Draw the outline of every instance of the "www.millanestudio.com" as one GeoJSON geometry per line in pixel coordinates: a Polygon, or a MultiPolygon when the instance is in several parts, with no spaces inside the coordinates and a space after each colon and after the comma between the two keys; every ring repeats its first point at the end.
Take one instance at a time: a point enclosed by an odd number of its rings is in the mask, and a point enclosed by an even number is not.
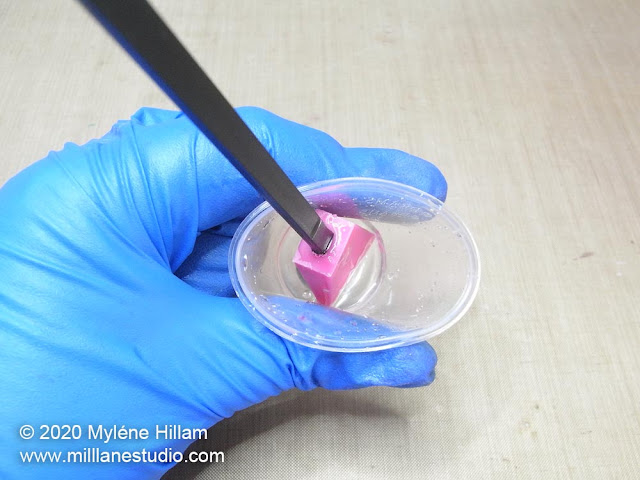
{"type": "Polygon", "coordinates": [[[23,463],[202,463],[223,463],[225,460],[223,451],[193,451],[184,453],[171,447],[129,449],[123,448],[128,442],[136,441],[136,446],[141,446],[141,441],[162,442],[169,440],[207,440],[207,430],[200,428],[185,428],[179,425],[157,425],[151,428],[134,428],[121,425],[68,425],[22,425],[18,431],[20,438],[28,442],[38,441],[38,447],[54,444],[59,447],[62,442],[82,443],[82,447],[75,449],[47,449],[37,448],[18,452],[23,463]],[[120,448],[115,448],[117,444],[120,448]]]}

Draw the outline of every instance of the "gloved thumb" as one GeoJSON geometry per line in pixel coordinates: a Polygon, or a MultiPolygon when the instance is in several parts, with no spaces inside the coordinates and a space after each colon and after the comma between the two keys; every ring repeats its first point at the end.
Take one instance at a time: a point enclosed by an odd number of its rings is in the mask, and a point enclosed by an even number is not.
{"type": "Polygon", "coordinates": [[[355,353],[334,352],[307,347],[287,340],[277,335],[258,322],[244,307],[237,298],[212,297],[183,284],[181,288],[190,290],[188,297],[179,302],[189,308],[180,314],[180,321],[169,322],[163,326],[164,334],[153,335],[156,343],[149,345],[149,351],[163,352],[154,359],[163,364],[158,367],[172,378],[182,393],[214,415],[214,422],[281,392],[293,388],[307,390],[319,387],[335,390],[379,386],[408,387],[426,385],[433,381],[436,356],[432,348],[424,342],[408,346],[379,351],[355,353]]]}

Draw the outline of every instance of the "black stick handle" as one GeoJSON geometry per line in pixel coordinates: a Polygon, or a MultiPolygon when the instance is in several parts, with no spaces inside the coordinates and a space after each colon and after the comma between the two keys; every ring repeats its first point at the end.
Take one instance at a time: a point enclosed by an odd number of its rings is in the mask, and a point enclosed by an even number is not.
{"type": "Polygon", "coordinates": [[[325,253],[332,238],[332,232],[323,224],[318,215],[212,82],[146,0],[80,0],[96,18],[176,104],[215,145],[316,253],[325,253]]]}

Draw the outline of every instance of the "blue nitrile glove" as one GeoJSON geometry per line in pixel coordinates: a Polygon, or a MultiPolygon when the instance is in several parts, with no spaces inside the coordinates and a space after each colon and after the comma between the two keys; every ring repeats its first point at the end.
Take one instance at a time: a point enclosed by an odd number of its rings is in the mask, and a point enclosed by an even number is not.
{"type": "MultiPolygon", "coordinates": [[[[164,425],[179,425],[184,429],[207,428],[238,411],[290,388],[348,389],[379,385],[409,387],[429,384],[434,379],[435,353],[427,343],[371,353],[343,354],[311,349],[285,341],[257,323],[234,296],[227,271],[227,251],[236,223],[262,200],[255,191],[184,115],[174,112],[143,108],[129,121],[119,122],[106,136],[82,146],[70,144],[12,178],[0,190],[0,468],[0,478],[129,479],[159,478],[173,463],[141,463],[121,452],[130,462],[78,463],[83,455],[68,457],[66,451],[85,451],[85,458],[103,458],[112,451],[131,452],[181,452],[192,442],[188,439],[163,439],[164,425]],[[100,428],[149,429],[149,439],[88,439],[89,433],[100,434],[100,428]],[[20,460],[31,451],[63,452],[59,463],[20,460]],[[50,427],[48,437],[66,436],[72,439],[40,439],[48,431],[40,425],[79,425],[73,429],[50,427]],[[33,425],[36,435],[30,440],[20,439],[20,426],[33,425]]],[[[440,172],[427,162],[398,151],[371,149],[345,149],[324,133],[285,120],[258,108],[243,108],[240,114],[297,185],[334,177],[362,176],[381,177],[406,183],[445,199],[446,183],[440,172]]]]}

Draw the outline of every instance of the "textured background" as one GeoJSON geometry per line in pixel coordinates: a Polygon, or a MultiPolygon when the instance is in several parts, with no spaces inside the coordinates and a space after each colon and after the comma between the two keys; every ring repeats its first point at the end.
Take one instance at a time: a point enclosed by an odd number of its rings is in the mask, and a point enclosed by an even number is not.
{"type": "MultiPolygon", "coordinates": [[[[640,459],[640,1],[606,0],[487,0],[396,0],[257,1],[158,0],[153,2],[234,105],[253,104],[330,133],[346,145],[400,148],[433,161],[443,170],[450,184],[448,205],[465,220],[477,239],[484,265],[479,297],[465,319],[432,342],[440,358],[435,384],[416,390],[373,389],[355,392],[291,392],[241,413],[211,429],[212,440],[200,447],[226,451],[225,464],[174,469],[166,478],[234,479],[487,478],[638,478],[640,459]]],[[[170,107],[170,102],[72,0],[0,0],[0,139],[0,182],[67,141],[82,142],[105,133],[116,120],[128,117],[142,105],[170,107]]]]}

